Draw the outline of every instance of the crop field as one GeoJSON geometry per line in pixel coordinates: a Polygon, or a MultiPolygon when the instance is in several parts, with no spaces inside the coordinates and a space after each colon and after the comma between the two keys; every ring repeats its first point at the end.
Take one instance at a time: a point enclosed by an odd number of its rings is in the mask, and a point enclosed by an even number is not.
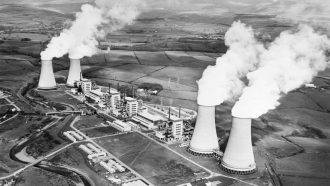
{"type": "MultiPolygon", "coordinates": [[[[200,78],[202,75],[204,69],[203,68],[199,68],[179,67],[167,67],[165,68],[160,70],[156,72],[151,74],[151,77],[162,79],[167,79],[165,80],[171,79],[171,82],[174,82],[178,84],[183,85],[194,87],[197,87],[196,80],[200,79],[200,78]]],[[[174,89],[177,90],[179,89],[174,89]]]]}
{"type": "Polygon", "coordinates": [[[128,82],[133,81],[138,78],[145,76],[145,74],[141,73],[137,73],[133,71],[126,71],[109,68],[106,68],[96,71],[86,74],[83,75],[88,78],[90,77],[106,79],[117,80],[122,80],[128,82]]]}
{"type": "Polygon", "coordinates": [[[200,68],[205,67],[208,65],[213,64],[215,63],[215,59],[201,53],[194,52],[176,51],[165,51],[166,54],[168,58],[175,62],[179,64],[178,66],[188,67],[193,68],[200,68]]]}
{"type": "Polygon", "coordinates": [[[162,66],[150,66],[146,65],[132,64],[126,64],[128,65],[124,65],[116,67],[114,68],[120,70],[133,72],[138,73],[151,74],[164,68],[166,67],[162,66]]]}
{"type": "Polygon", "coordinates": [[[167,90],[165,90],[161,91],[158,95],[158,96],[170,98],[185,100],[189,100],[194,101],[197,99],[197,92],[187,91],[174,91],[176,90],[171,91],[167,90]]]}
{"type": "Polygon", "coordinates": [[[185,183],[193,181],[199,177],[203,177],[208,175],[204,170],[198,167],[184,159],[167,149],[161,146],[147,138],[137,133],[131,133],[99,139],[96,141],[101,145],[117,157],[126,164],[133,168],[136,171],[154,184],[157,185],[176,185],[185,183]]]}
{"type": "Polygon", "coordinates": [[[164,52],[152,52],[140,51],[136,51],[134,52],[139,60],[139,63],[145,65],[162,66],[177,66],[177,63],[173,61],[166,56],[164,52]]]}

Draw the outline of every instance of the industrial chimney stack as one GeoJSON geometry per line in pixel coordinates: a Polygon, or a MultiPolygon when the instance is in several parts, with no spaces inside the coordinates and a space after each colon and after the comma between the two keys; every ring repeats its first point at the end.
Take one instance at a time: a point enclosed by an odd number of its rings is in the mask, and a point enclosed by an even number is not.
{"type": "Polygon", "coordinates": [[[42,60],[41,63],[41,71],[38,85],[38,89],[45,90],[47,90],[56,89],[57,87],[53,70],[52,61],[50,60],[42,60]]]}
{"type": "Polygon", "coordinates": [[[194,155],[199,156],[203,156],[210,157],[214,155],[214,151],[218,151],[219,149],[218,141],[216,132],[215,119],[215,106],[207,106],[199,105],[198,110],[198,114],[196,123],[193,135],[188,148],[187,151],[194,155]]]}
{"type": "Polygon", "coordinates": [[[81,72],[81,68],[80,59],[71,59],[70,57],[70,67],[67,79],[67,81],[66,85],[69,87],[74,87],[76,81],[79,81],[82,77],[81,72]]]}
{"type": "Polygon", "coordinates": [[[241,118],[233,117],[232,126],[229,139],[224,154],[221,164],[221,168],[225,171],[229,173],[238,174],[244,174],[242,175],[254,173],[256,170],[256,166],[253,152],[251,134],[251,118],[241,118]]]}

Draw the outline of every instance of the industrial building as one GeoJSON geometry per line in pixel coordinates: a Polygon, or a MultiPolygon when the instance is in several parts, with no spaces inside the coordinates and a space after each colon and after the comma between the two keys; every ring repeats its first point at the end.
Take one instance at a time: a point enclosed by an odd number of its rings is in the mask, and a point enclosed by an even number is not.
{"type": "Polygon", "coordinates": [[[84,145],[80,145],[79,148],[89,155],[94,153],[93,152],[93,151],[88,148],[88,147],[84,145]]]}
{"type": "Polygon", "coordinates": [[[164,120],[164,118],[160,117],[161,116],[151,114],[146,110],[138,113],[136,117],[135,115],[132,119],[134,121],[138,123],[139,123],[145,127],[149,129],[156,129],[159,123],[162,123],[164,120]]]}
{"type": "Polygon", "coordinates": [[[183,136],[183,128],[184,130],[183,120],[173,120],[172,123],[172,134],[175,139],[181,139],[183,136]]]}
{"type": "Polygon", "coordinates": [[[252,143],[251,134],[251,119],[247,118],[241,118],[233,117],[232,126],[228,142],[221,162],[221,168],[225,171],[230,173],[241,174],[250,174],[256,172],[256,164],[254,158],[252,143]]]}
{"type": "Polygon", "coordinates": [[[102,150],[94,146],[93,144],[89,143],[88,142],[87,147],[88,147],[97,153],[103,152],[102,151],[102,150]]]}
{"type": "Polygon", "coordinates": [[[101,160],[100,165],[110,173],[115,173],[116,170],[103,161],[102,162],[101,160]]]}
{"type": "Polygon", "coordinates": [[[137,115],[138,111],[138,102],[135,98],[127,97],[125,99],[127,103],[126,104],[126,111],[129,117],[131,117],[137,115]]]}
{"type": "Polygon", "coordinates": [[[76,87],[81,87],[82,91],[83,92],[85,93],[91,91],[92,89],[92,81],[88,79],[83,79],[83,78],[80,80],[75,82],[76,87]]]}
{"type": "Polygon", "coordinates": [[[199,105],[198,109],[198,113],[195,127],[194,132],[192,137],[188,148],[187,151],[194,155],[199,156],[213,157],[214,151],[219,151],[219,147],[217,135],[216,131],[215,118],[215,106],[205,106],[199,105]]]}
{"type": "Polygon", "coordinates": [[[85,96],[91,99],[95,102],[98,103],[102,101],[103,102],[105,102],[107,97],[108,97],[108,94],[101,91],[101,89],[94,89],[96,90],[91,90],[85,93],[85,96]]]}
{"type": "Polygon", "coordinates": [[[121,98],[120,97],[120,93],[116,91],[110,91],[110,106],[113,108],[117,108],[119,106],[121,98]]]}
{"type": "Polygon", "coordinates": [[[88,159],[91,159],[89,160],[99,157],[103,157],[107,156],[106,152],[100,151],[102,152],[91,154],[88,155],[88,159]]]}
{"type": "Polygon", "coordinates": [[[41,69],[38,86],[38,89],[45,90],[49,90],[56,89],[57,87],[54,74],[53,69],[52,61],[50,60],[42,60],[41,63],[41,69]]]}
{"type": "Polygon", "coordinates": [[[119,120],[116,120],[112,122],[107,121],[108,124],[113,127],[122,132],[128,132],[132,130],[131,125],[128,124],[124,122],[119,120]]]}
{"type": "Polygon", "coordinates": [[[82,140],[84,139],[81,135],[74,131],[67,131],[63,133],[64,135],[65,136],[70,140],[73,142],[76,142],[78,140],[82,140]]]}

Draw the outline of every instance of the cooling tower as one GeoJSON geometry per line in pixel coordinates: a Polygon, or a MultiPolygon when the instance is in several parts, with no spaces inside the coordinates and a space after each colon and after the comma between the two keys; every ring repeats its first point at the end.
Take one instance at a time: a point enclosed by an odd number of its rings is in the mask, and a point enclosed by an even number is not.
{"type": "Polygon", "coordinates": [[[45,90],[47,90],[56,89],[57,87],[53,70],[52,61],[50,60],[42,60],[41,63],[41,71],[38,85],[38,89],[45,90]]]}
{"type": "Polygon", "coordinates": [[[229,173],[240,174],[250,174],[256,172],[256,166],[253,152],[251,136],[251,119],[233,117],[232,126],[229,139],[224,154],[221,164],[221,168],[225,171],[229,173]]]}
{"type": "Polygon", "coordinates": [[[67,81],[66,85],[70,87],[74,87],[75,86],[75,82],[80,80],[81,76],[81,70],[80,59],[70,59],[70,67],[67,79],[67,81]]]}
{"type": "Polygon", "coordinates": [[[213,156],[215,150],[219,150],[218,140],[217,138],[215,122],[215,106],[205,106],[199,105],[198,110],[198,114],[196,123],[193,135],[188,148],[187,151],[194,155],[201,156],[205,156],[209,157],[213,156]]]}

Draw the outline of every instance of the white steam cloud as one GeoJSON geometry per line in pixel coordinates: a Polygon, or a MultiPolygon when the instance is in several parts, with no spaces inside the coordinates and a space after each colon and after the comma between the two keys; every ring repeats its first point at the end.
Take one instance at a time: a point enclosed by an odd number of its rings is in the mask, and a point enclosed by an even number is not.
{"type": "Polygon", "coordinates": [[[227,100],[232,99],[241,94],[242,89],[244,88],[244,84],[241,80],[241,78],[246,76],[247,73],[255,69],[258,62],[258,55],[263,49],[263,45],[257,42],[254,36],[254,33],[251,27],[248,27],[244,24],[240,22],[234,22],[231,27],[227,32],[225,36],[225,43],[229,48],[226,54],[216,60],[216,66],[208,66],[203,73],[202,78],[198,82],[199,91],[198,96],[198,105],[213,106],[218,105],[227,100]]]}
{"type": "Polygon", "coordinates": [[[106,33],[115,31],[122,28],[127,24],[131,24],[138,15],[139,14],[138,7],[141,6],[141,1],[127,0],[95,0],[95,6],[88,4],[82,5],[81,12],[76,14],[76,19],[69,29],[64,29],[59,36],[52,38],[45,51],[41,52],[41,59],[51,59],[55,57],[61,57],[68,53],[70,58],[81,58],[85,56],[91,56],[98,51],[97,45],[98,45],[97,39],[105,37],[106,33]]]}
{"type": "Polygon", "coordinates": [[[256,118],[275,108],[279,105],[278,101],[282,95],[299,87],[304,84],[311,82],[314,76],[320,71],[324,70],[328,64],[326,53],[326,51],[330,49],[330,41],[327,36],[317,33],[311,27],[304,25],[300,25],[296,31],[285,31],[259,54],[259,68],[256,70],[247,74],[249,85],[243,91],[242,95],[239,100],[232,109],[232,115],[237,117],[246,118],[256,118]]]}

